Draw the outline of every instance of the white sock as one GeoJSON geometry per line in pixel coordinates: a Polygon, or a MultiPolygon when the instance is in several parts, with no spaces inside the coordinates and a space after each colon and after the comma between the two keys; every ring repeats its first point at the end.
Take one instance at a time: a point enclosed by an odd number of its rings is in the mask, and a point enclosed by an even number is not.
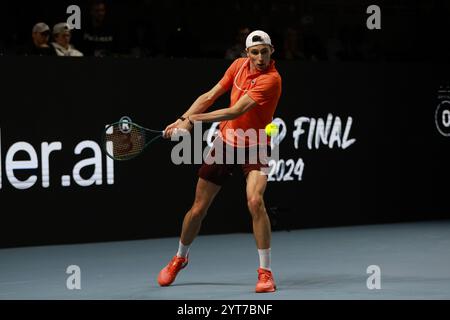
{"type": "Polygon", "coordinates": [[[190,246],[191,245],[186,245],[182,244],[181,239],[179,242],[179,246],[177,254],[178,257],[181,257],[186,258],[188,254],[190,246]]]}
{"type": "Polygon", "coordinates": [[[271,271],[271,248],[267,248],[269,249],[258,249],[260,264],[260,268],[262,268],[271,271]]]}

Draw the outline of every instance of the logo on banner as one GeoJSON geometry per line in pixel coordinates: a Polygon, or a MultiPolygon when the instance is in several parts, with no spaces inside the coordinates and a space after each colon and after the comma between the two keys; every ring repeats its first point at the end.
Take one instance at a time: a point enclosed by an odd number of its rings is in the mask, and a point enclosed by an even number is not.
{"type": "Polygon", "coordinates": [[[435,122],[437,129],[442,136],[449,137],[450,135],[450,85],[440,86],[438,93],[438,100],[439,102],[435,112],[435,122]]]}
{"type": "MultiPolygon", "coordinates": [[[[290,140],[295,150],[306,148],[310,150],[318,150],[322,148],[334,149],[338,148],[344,150],[352,146],[357,140],[351,136],[351,130],[353,122],[353,118],[349,116],[345,119],[330,113],[324,118],[316,118],[301,116],[293,120],[294,128],[292,133],[288,135],[288,127],[283,119],[279,118],[275,119],[271,122],[275,124],[280,128],[279,134],[272,138],[271,145],[280,145],[283,140],[290,140]]],[[[300,158],[276,159],[271,159],[268,164],[270,169],[268,176],[268,182],[275,181],[279,182],[284,181],[302,181],[305,165],[304,159],[300,158]]]]}
{"type": "Polygon", "coordinates": [[[100,145],[94,140],[84,140],[79,142],[73,147],[69,147],[77,162],[63,174],[57,175],[55,168],[59,167],[54,155],[68,149],[61,141],[44,141],[37,145],[33,145],[26,141],[19,141],[6,145],[2,140],[2,128],[0,128],[0,190],[5,187],[5,182],[16,189],[24,190],[40,184],[42,188],[48,188],[51,186],[50,181],[53,180],[52,185],[59,184],[63,187],[69,187],[74,181],[78,186],[85,187],[96,185],[103,185],[106,177],[106,184],[110,185],[114,184],[114,165],[113,160],[108,157],[103,155],[100,145]],[[104,168],[106,162],[106,171],[104,168]]]}

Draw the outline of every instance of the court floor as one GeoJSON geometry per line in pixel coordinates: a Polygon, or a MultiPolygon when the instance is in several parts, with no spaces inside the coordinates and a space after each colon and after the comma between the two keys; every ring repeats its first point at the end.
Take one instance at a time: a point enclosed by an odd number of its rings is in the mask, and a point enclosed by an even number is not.
{"type": "Polygon", "coordinates": [[[276,293],[257,294],[253,292],[257,277],[258,257],[252,234],[211,235],[198,237],[191,248],[189,266],[181,271],[173,286],[161,288],[156,281],[157,274],[175,253],[178,245],[178,238],[168,238],[131,241],[0,249],[0,299],[163,299],[167,300],[202,299],[252,299],[286,299],[450,299],[450,221],[425,222],[297,230],[289,232],[274,232],[272,243],[272,269],[279,289],[276,293]],[[66,271],[71,264],[79,267],[81,289],[69,290],[66,285],[69,276],[66,271]],[[368,266],[379,266],[381,289],[368,290],[367,281],[370,276],[367,272],[368,266]]]}

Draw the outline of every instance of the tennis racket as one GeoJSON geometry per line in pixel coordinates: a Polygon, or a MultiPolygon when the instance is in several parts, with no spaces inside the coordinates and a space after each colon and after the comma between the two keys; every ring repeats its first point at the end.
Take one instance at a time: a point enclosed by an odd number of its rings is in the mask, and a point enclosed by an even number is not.
{"type": "Polygon", "coordinates": [[[109,125],[105,128],[102,134],[102,146],[105,153],[111,158],[118,161],[129,160],[138,156],[151,144],[163,136],[164,131],[154,130],[143,127],[135,123],[131,122],[131,120],[122,118],[120,121],[109,125]]]}

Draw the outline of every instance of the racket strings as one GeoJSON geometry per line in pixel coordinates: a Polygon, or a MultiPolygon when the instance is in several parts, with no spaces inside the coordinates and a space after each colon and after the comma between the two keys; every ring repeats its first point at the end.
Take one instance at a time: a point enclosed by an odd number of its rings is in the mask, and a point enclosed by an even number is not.
{"type": "Polygon", "coordinates": [[[145,130],[134,125],[130,124],[125,129],[121,123],[115,124],[112,128],[112,132],[106,135],[107,148],[111,152],[113,157],[117,159],[125,159],[133,157],[137,155],[142,152],[146,145],[146,135],[145,130]]]}

